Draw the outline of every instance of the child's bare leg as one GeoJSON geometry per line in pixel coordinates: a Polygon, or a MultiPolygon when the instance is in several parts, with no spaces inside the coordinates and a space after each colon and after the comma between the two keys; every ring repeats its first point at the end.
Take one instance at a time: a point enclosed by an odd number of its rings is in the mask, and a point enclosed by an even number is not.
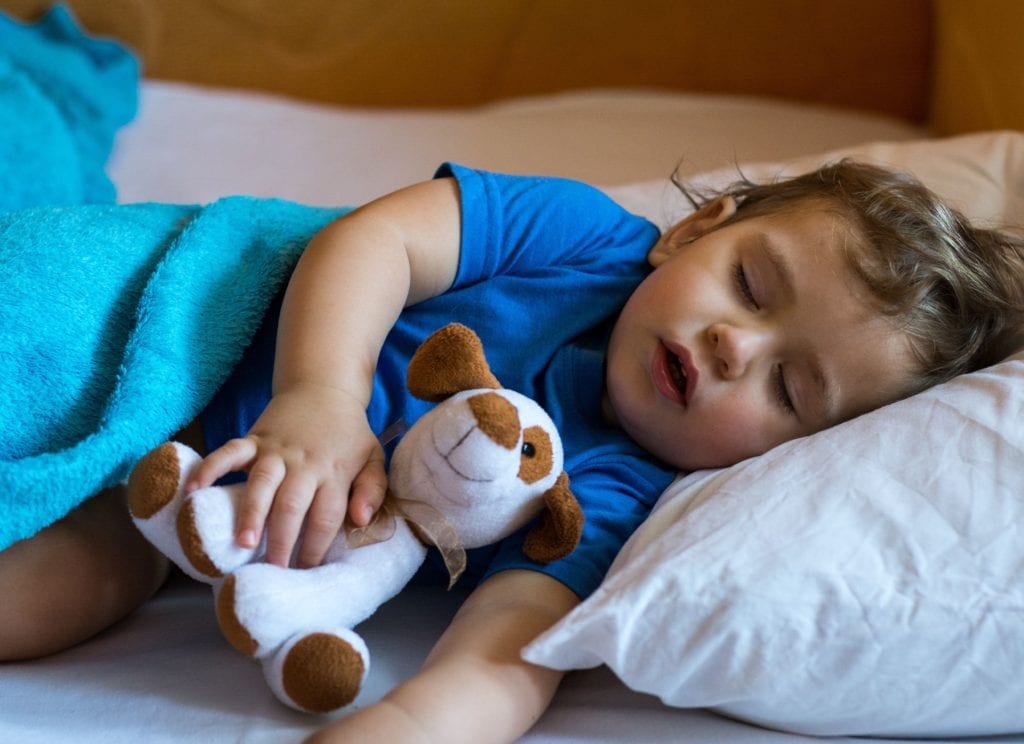
{"type": "Polygon", "coordinates": [[[168,572],[168,562],[145,540],[132,524],[121,486],[101,492],[64,518],[32,537],[11,546],[0,554],[0,661],[36,658],[65,649],[105,629],[137,608],[161,585],[168,572]]]}

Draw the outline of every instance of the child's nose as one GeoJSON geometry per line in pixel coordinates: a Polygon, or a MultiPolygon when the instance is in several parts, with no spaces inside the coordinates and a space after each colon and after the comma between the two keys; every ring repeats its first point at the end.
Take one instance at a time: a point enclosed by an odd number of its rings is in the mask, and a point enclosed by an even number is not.
{"type": "Polygon", "coordinates": [[[752,362],[762,351],[767,341],[766,335],[757,329],[745,328],[726,323],[712,324],[708,329],[708,337],[711,344],[714,359],[718,366],[718,370],[725,379],[738,379],[744,375],[752,362]]]}

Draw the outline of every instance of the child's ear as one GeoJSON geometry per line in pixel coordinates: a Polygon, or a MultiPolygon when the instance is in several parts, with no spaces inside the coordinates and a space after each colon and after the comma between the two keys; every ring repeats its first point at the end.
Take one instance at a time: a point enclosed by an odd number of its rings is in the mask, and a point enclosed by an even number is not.
{"type": "Polygon", "coordinates": [[[705,204],[699,209],[668,229],[666,233],[655,245],[648,254],[648,261],[655,268],[677,252],[679,248],[707,233],[733,216],[736,211],[736,203],[733,197],[725,195],[705,204]]]}

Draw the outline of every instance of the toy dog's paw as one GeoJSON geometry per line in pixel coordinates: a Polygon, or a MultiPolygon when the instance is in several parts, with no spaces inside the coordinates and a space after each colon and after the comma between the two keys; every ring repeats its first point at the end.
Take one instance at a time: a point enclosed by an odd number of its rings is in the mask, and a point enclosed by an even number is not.
{"type": "Polygon", "coordinates": [[[181,492],[184,479],[193,466],[201,459],[197,453],[185,445],[173,442],[166,442],[148,453],[136,465],[129,477],[127,491],[129,511],[138,520],[151,519],[167,507],[181,492]]]}
{"type": "Polygon", "coordinates": [[[196,571],[182,550],[176,528],[176,519],[184,499],[183,484],[190,471],[201,459],[199,455],[185,445],[168,442],[150,452],[136,466],[128,479],[127,494],[128,506],[136,526],[146,539],[184,571],[195,579],[209,583],[210,579],[196,571]]]}
{"type": "Polygon", "coordinates": [[[266,660],[263,669],[269,685],[279,699],[287,705],[301,711],[313,713],[327,713],[348,705],[354,701],[361,689],[369,669],[369,653],[363,640],[351,630],[341,629],[300,634],[286,642],[278,652],[266,660]]]}

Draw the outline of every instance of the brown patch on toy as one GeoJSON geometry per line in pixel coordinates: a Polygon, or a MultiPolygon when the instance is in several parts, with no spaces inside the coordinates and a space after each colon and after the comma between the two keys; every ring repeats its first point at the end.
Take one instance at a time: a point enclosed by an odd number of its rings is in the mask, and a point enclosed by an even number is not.
{"type": "Polygon", "coordinates": [[[559,476],[554,486],[544,493],[545,507],[538,522],[526,535],[523,548],[525,554],[531,559],[541,563],[548,563],[566,556],[576,547],[581,536],[584,522],[584,515],[575,497],[570,490],[568,475],[563,472],[559,476]]]}
{"type": "Polygon", "coordinates": [[[407,388],[413,396],[431,402],[439,402],[461,391],[481,388],[498,389],[502,386],[490,370],[479,338],[469,327],[454,323],[443,327],[427,338],[416,351],[411,360],[407,372],[407,388]]]}
{"type": "Polygon", "coordinates": [[[551,472],[553,465],[553,449],[551,439],[547,431],[542,426],[531,426],[524,430],[521,460],[518,478],[527,484],[532,484],[544,478],[551,472]]]}
{"type": "Polygon", "coordinates": [[[180,546],[191,564],[198,572],[213,578],[219,578],[222,574],[205,552],[199,532],[196,526],[194,506],[191,501],[186,501],[179,512],[177,518],[177,533],[180,546]]]}
{"type": "Polygon", "coordinates": [[[235,649],[248,656],[254,656],[258,649],[258,644],[237,617],[235,610],[235,576],[229,576],[224,582],[216,598],[216,613],[219,626],[223,636],[235,649]]]}
{"type": "Polygon", "coordinates": [[[127,495],[129,510],[137,519],[149,519],[167,505],[173,498],[178,489],[180,472],[180,463],[175,446],[168,441],[151,451],[138,462],[128,478],[127,495]]]}
{"type": "Polygon", "coordinates": [[[513,449],[519,443],[520,423],[517,410],[514,405],[501,395],[493,392],[489,392],[471,396],[467,402],[477,422],[478,428],[493,441],[505,449],[513,449]]]}
{"type": "Polygon", "coordinates": [[[283,665],[282,682],[285,693],[300,707],[313,713],[326,713],[351,703],[360,689],[365,670],[362,658],[347,642],[333,635],[322,633],[313,633],[298,641],[289,651],[283,665]]]}

